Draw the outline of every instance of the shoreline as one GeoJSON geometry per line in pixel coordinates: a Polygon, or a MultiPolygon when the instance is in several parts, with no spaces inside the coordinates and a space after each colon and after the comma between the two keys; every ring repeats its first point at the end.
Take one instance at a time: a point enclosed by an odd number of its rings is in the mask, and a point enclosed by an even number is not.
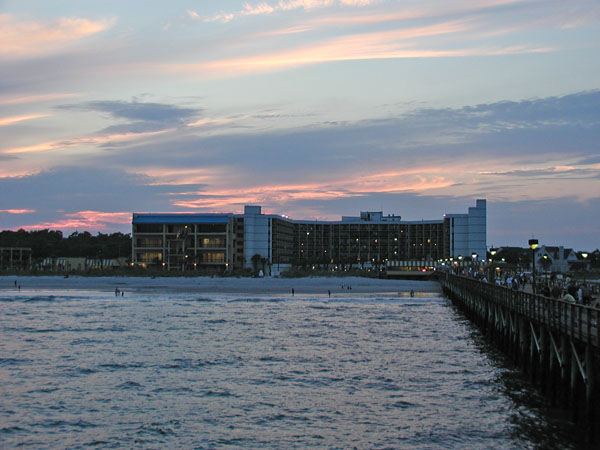
{"type": "Polygon", "coordinates": [[[124,291],[145,292],[155,291],[180,292],[251,294],[290,294],[293,288],[297,294],[327,294],[330,290],[332,294],[347,293],[358,294],[395,293],[413,290],[421,292],[441,293],[441,288],[437,281],[394,280],[358,277],[345,277],[341,278],[323,277],[289,278],[247,278],[173,277],[158,278],[145,277],[99,277],[71,276],[67,278],[60,276],[0,276],[0,295],[4,292],[13,292],[17,289],[14,282],[21,286],[21,291],[32,290],[78,290],[113,291],[117,288],[124,291]]]}

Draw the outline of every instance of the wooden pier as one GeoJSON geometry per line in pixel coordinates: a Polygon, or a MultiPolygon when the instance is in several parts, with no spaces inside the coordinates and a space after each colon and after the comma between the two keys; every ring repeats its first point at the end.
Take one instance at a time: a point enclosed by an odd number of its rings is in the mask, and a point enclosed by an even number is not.
{"type": "Polygon", "coordinates": [[[592,439],[597,440],[600,436],[594,425],[600,417],[600,375],[600,336],[599,329],[600,309],[571,303],[448,273],[439,273],[439,280],[445,293],[457,307],[463,311],[482,331],[486,336],[503,350],[540,388],[553,405],[570,409],[576,422],[586,427],[592,439]]]}

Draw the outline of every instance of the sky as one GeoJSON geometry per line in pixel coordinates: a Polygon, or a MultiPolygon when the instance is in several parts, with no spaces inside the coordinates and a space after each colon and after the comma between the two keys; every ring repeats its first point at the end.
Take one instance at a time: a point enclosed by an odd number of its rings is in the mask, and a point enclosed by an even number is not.
{"type": "Polygon", "coordinates": [[[406,220],[441,219],[444,213],[466,213],[479,197],[487,199],[488,246],[525,246],[532,236],[542,243],[592,251],[600,246],[600,3],[596,0],[266,0],[262,1],[40,0],[0,0],[0,229],[60,229],[67,235],[75,231],[130,232],[132,212],[242,212],[245,204],[263,205],[263,212],[287,215],[294,219],[334,219],[368,210],[400,215],[406,220]]]}

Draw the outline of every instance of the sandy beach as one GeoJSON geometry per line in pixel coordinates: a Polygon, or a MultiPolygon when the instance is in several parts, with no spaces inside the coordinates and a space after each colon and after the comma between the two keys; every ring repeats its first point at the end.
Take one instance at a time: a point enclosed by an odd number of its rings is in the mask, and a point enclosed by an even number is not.
{"type": "Polygon", "coordinates": [[[327,294],[328,290],[333,294],[347,293],[358,294],[378,294],[403,293],[412,290],[421,293],[441,293],[439,283],[431,281],[391,280],[356,277],[333,278],[319,277],[295,278],[291,279],[273,278],[238,278],[184,277],[180,278],[94,277],[71,276],[67,278],[56,276],[1,276],[0,281],[0,291],[15,291],[15,280],[22,290],[89,290],[110,292],[118,288],[127,292],[150,292],[155,291],[236,294],[289,294],[293,288],[297,295],[310,294],[327,294]]]}

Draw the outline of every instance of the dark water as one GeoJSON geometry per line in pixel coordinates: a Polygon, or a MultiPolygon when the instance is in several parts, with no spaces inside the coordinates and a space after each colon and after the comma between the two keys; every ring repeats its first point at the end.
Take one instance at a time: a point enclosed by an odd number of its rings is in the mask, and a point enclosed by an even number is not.
{"type": "Polygon", "coordinates": [[[190,294],[135,294],[115,299],[110,293],[74,292],[64,295],[53,291],[4,295],[0,302],[0,448],[281,448],[400,449],[577,448],[573,426],[559,413],[546,410],[534,390],[496,353],[485,344],[475,329],[442,298],[350,298],[338,300],[257,296],[253,298],[228,297],[196,298],[190,294]]]}

